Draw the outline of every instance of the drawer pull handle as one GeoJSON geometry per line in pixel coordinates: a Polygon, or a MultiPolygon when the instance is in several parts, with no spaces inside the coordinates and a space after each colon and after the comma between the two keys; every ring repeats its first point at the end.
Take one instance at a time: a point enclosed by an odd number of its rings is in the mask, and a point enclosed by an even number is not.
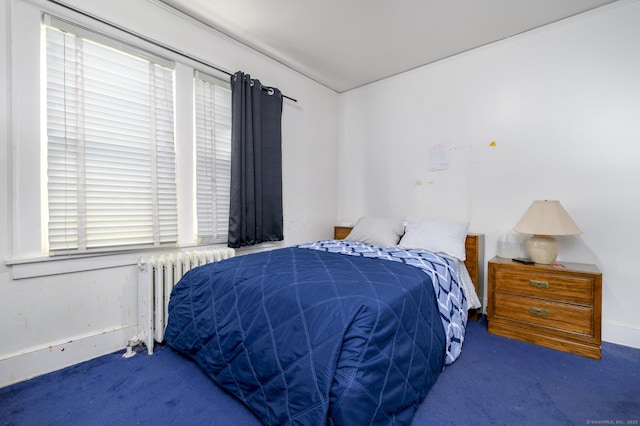
{"type": "Polygon", "coordinates": [[[529,285],[533,287],[540,288],[549,288],[549,283],[544,281],[530,280],[529,281],[529,285]]]}
{"type": "Polygon", "coordinates": [[[529,309],[529,313],[539,316],[548,316],[549,314],[548,310],[539,308],[531,307],[529,309]]]}

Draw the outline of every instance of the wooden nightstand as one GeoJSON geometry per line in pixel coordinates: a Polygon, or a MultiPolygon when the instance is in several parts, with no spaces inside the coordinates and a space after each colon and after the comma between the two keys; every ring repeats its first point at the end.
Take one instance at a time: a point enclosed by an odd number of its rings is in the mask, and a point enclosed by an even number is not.
{"type": "Polygon", "coordinates": [[[529,265],[514,262],[509,259],[495,257],[488,262],[488,330],[492,333],[596,359],[601,358],[601,310],[602,274],[595,265],[572,263],[562,263],[563,267],[537,264],[529,265]]]}

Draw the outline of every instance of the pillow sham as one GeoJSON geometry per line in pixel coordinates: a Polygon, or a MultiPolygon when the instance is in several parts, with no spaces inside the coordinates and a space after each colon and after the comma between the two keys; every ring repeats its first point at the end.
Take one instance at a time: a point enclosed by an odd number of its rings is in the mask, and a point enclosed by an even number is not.
{"type": "Polygon", "coordinates": [[[405,222],[405,232],[398,245],[405,248],[422,249],[438,253],[442,253],[463,261],[466,259],[466,254],[465,245],[469,222],[417,218],[409,217],[405,222]]]}
{"type": "Polygon", "coordinates": [[[364,216],[359,219],[354,227],[344,240],[346,240],[381,246],[396,246],[404,231],[403,221],[400,219],[368,216],[364,216]]]}

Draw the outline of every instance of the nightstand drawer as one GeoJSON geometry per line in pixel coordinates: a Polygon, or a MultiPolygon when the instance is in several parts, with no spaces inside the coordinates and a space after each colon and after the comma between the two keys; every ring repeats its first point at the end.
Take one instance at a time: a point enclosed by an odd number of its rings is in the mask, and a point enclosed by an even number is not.
{"type": "Polygon", "coordinates": [[[494,292],[508,293],[516,295],[527,296],[562,302],[579,304],[587,306],[593,306],[594,294],[594,281],[592,278],[558,274],[552,274],[525,272],[504,268],[496,268],[495,273],[495,279],[494,292]]]}
{"type": "Polygon", "coordinates": [[[593,309],[584,306],[556,303],[544,300],[517,296],[507,294],[495,293],[494,298],[494,307],[493,314],[494,318],[502,318],[519,322],[587,336],[593,336],[593,309]]]}
{"type": "Polygon", "coordinates": [[[601,314],[602,274],[595,265],[564,262],[562,266],[517,263],[509,259],[494,257],[488,264],[488,304],[487,315],[489,332],[511,338],[597,359],[601,358],[601,314]]]}

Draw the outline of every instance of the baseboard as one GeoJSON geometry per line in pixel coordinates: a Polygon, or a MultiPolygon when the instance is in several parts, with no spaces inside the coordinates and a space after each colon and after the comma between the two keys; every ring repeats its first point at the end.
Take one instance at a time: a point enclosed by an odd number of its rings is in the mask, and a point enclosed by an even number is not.
{"type": "Polygon", "coordinates": [[[137,325],[132,325],[123,328],[70,338],[69,341],[52,343],[51,345],[32,348],[11,354],[0,354],[0,388],[4,387],[79,363],[88,360],[124,349],[128,340],[139,332],[137,325]]]}
{"type": "MultiPolygon", "coordinates": [[[[54,343],[49,346],[33,348],[12,354],[0,355],[0,388],[4,387],[101,356],[125,349],[127,340],[139,333],[137,325],[132,325],[120,329],[102,332],[70,339],[66,342],[54,343]]],[[[640,348],[640,330],[626,327],[603,323],[602,328],[603,340],[607,342],[636,348],[640,348]]]]}
{"type": "Polygon", "coordinates": [[[640,329],[636,329],[617,325],[602,323],[602,340],[607,342],[640,349],[640,329]]]}

